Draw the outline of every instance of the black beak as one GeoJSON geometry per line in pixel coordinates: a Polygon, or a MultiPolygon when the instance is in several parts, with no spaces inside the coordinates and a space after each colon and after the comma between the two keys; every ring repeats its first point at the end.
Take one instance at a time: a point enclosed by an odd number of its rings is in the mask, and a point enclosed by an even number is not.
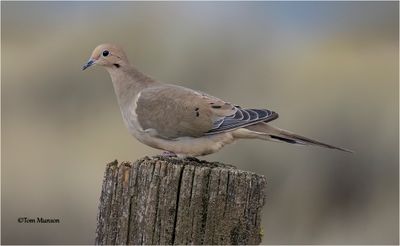
{"type": "Polygon", "coordinates": [[[88,68],[94,64],[95,63],[94,60],[89,60],[82,68],[82,70],[84,70],[88,68]]]}

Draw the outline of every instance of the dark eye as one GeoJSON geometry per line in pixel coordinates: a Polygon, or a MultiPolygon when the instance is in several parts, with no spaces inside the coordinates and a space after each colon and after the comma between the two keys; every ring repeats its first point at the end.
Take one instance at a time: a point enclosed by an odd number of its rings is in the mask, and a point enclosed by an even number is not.
{"type": "Polygon", "coordinates": [[[108,56],[109,55],[109,51],[108,50],[104,50],[102,54],[104,57],[108,56]]]}

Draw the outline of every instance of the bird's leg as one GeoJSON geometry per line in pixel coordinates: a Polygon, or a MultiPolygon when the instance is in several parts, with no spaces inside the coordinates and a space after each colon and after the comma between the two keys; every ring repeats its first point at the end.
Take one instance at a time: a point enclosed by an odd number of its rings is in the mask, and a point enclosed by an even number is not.
{"type": "Polygon", "coordinates": [[[173,152],[169,151],[165,151],[161,153],[161,156],[166,157],[177,157],[177,154],[173,152]]]}

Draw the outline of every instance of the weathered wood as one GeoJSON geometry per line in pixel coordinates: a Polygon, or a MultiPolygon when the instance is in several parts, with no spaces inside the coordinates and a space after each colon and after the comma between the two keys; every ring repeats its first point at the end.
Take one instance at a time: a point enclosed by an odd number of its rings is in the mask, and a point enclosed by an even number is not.
{"type": "Polygon", "coordinates": [[[232,166],[214,162],[201,161],[194,158],[181,159],[160,157],[146,157],[132,163],[124,162],[119,165],[117,161],[108,164],[105,172],[100,200],[95,243],[100,244],[257,244],[261,242],[262,232],[260,226],[261,211],[264,204],[266,181],[265,177],[251,172],[239,170],[232,166]]]}

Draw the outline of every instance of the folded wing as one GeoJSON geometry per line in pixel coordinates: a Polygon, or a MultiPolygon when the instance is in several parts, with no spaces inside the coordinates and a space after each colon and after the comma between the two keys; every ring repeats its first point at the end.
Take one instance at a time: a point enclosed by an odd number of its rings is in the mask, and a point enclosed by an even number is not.
{"type": "Polygon", "coordinates": [[[184,137],[198,137],[226,132],[229,131],[261,122],[267,122],[277,118],[279,115],[272,111],[264,109],[244,109],[207,94],[178,86],[168,85],[160,85],[160,86],[148,88],[143,90],[137,100],[135,112],[139,123],[143,130],[153,129],[160,138],[173,139],[184,137]]]}

